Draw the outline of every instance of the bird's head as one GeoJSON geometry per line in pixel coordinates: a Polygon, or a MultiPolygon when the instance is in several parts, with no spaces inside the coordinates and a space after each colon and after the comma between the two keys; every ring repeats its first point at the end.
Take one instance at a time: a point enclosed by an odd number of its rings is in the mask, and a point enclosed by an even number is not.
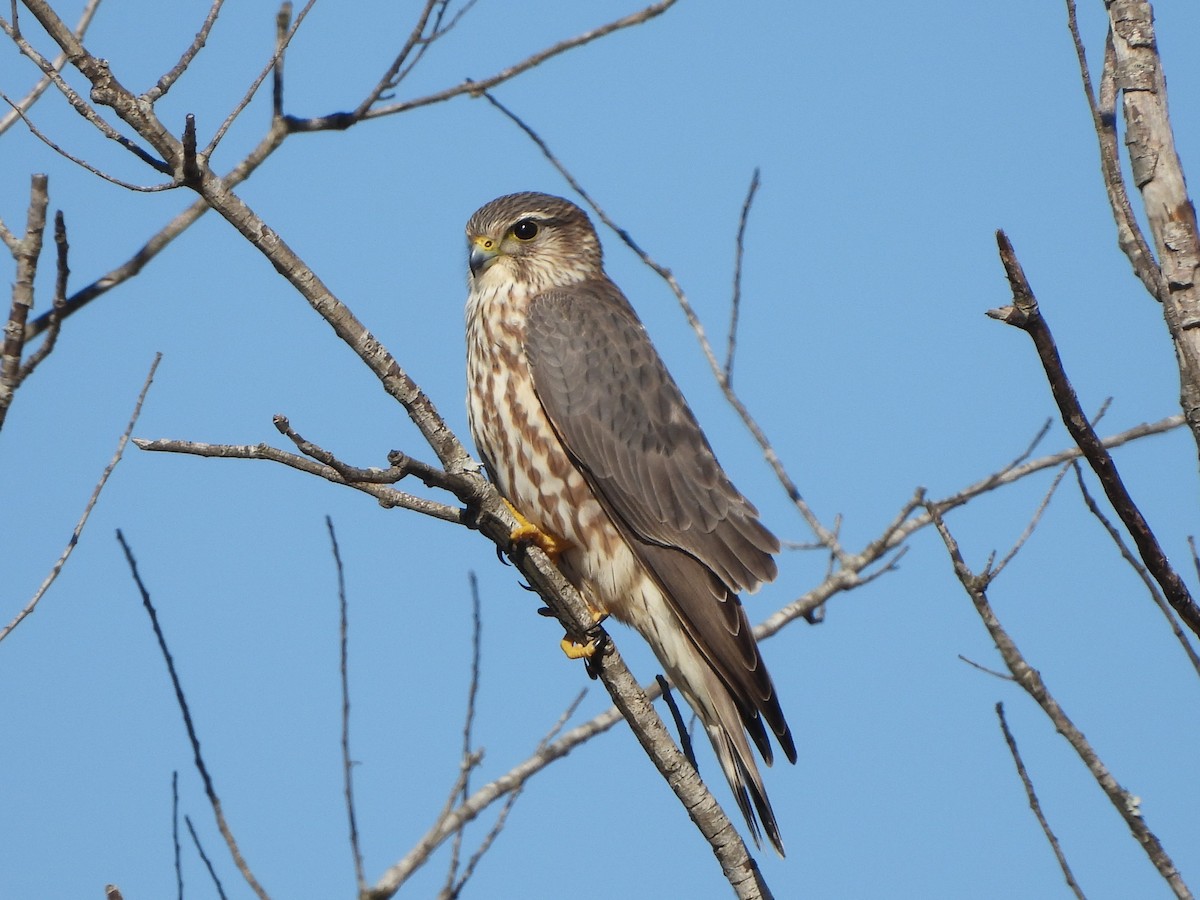
{"type": "Polygon", "coordinates": [[[536,192],[526,192],[503,196],[487,204],[474,213],[466,227],[471,282],[473,287],[495,279],[522,282],[536,292],[603,276],[602,253],[597,235],[587,215],[576,205],[562,198],[536,192]]]}

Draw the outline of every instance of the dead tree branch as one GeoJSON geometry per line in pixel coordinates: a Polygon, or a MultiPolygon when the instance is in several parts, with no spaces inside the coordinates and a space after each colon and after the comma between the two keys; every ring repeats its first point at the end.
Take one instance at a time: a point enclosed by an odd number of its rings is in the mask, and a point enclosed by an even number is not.
{"type": "Polygon", "coordinates": [[[1163,315],[1175,349],[1180,376],[1181,406],[1200,450],[1200,255],[1196,215],[1186,184],[1169,117],[1166,81],[1155,37],[1152,5],[1144,0],[1105,0],[1109,21],[1099,99],[1095,97],[1076,18],[1075,0],[1067,0],[1068,20],[1100,148],[1101,169],[1118,230],[1118,242],[1151,295],[1162,304],[1163,315]],[[1116,99],[1120,96],[1131,174],[1140,196],[1154,246],[1153,255],[1134,218],[1121,172],[1116,127],[1116,99]]]}
{"type": "Polygon", "coordinates": [[[1085,900],[1085,896],[1075,879],[1057,838],[1045,817],[1039,800],[1005,716],[1003,703],[998,702],[995,707],[1003,735],[1025,790],[1029,804],[1053,851],[1068,885],[1079,900],[1085,900]]]}
{"type": "Polygon", "coordinates": [[[199,739],[181,683],[149,593],[141,578],[131,550],[122,533],[119,529],[116,537],[120,544],[149,618],[167,668],[193,751],[195,766],[201,778],[219,829],[237,867],[249,886],[261,900],[269,900],[268,896],[254,876],[242,855],[224,814],[211,777],[201,753],[199,739]]]}
{"type": "Polygon", "coordinates": [[[1170,564],[1157,539],[1124,485],[1113,461],[1081,409],[1076,393],[1068,378],[1048,324],[1041,314],[1035,297],[1006,235],[1000,230],[996,235],[1000,253],[1013,294],[1013,305],[989,311],[988,315],[1026,332],[1033,342],[1067,430],[1098,477],[1111,504],[1137,546],[1142,559],[1176,612],[1194,633],[1200,636],[1200,611],[1183,580],[1170,564]]]}
{"type": "Polygon", "coordinates": [[[1146,824],[1140,810],[1138,798],[1120,785],[1081,732],[1050,693],[1039,672],[1028,663],[995,615],[986,593],[993,573],[974,574],[965,564],[958,545],[942,518],[942,512],[935,504],[928,504],[927,509],[951,559],[955,573],[958,577],[1014,679],[1038,704],[1075,751],[1122,818],[1159,873],[1180,900],[1191,900],[1192,894],[1156,836],[1146,824]]]}
{"type": "Polygon", "coordinates": [[[50,572],[26,605],[0,632],[0,642],[9,635],[25,618],[31,614],[59,575],[77,544],[90,515],[109,477],[122,457],[123,452],[138,419],[146,396],[161,358],[158,353],[152,364],[136,401],[132,415],[118,442],[116,450],[100,477],[63,551],[52,567],[50,572]]]}

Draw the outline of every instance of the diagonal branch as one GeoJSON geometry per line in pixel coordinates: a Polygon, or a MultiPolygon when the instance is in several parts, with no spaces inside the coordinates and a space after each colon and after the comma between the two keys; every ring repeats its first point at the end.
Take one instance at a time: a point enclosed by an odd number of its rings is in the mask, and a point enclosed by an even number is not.
{"type": "Polygon", "coordinates": [[[677,0],[661,0],[640,10],[539,51],[489,77],[478,80],[467,80],[458,85],[423,97],[374,108],[364,114],[362,118],[367,119],[399,113],[448,100],[463,94],[468,94],[475,97],[492,88],[538,66],[552,58],[621,30],[639,25],[659,16],[673,6],[677,0]]]}
{"type": "Polygon", "coordinates": [[[988,312],[990,316],[1025,331],[1033,342],[1067,430],[1097,475],[1110,502],[1133,539],[1146,566],[1160,586],[1169,603],[1193,632],[1200,636],[1200,611],[1183,580],[1170,564],[1157,539],[1124,485],[1113,460],[1082,411],[1076,394],[1067,376],[1048,324],[1041,314],[1035,297],[1006,235],[1000,230],[996,235],[1000,253],[1013,294],[1013,305],[988,312]]]}
{"type": "Polygon", "coordinates": [[[80,539],[82,532],[99,497],[111,474],[120,460],[131,433],[140,415],[143,404],[161,358],[161,353],[156,355],[136,401],[132,415],[118,442],[116,450],[100,477],[64,549],[47,576],[27,604],[6,627],[0,630],[0,642],[9,635],[21,621],[31,614],[59,575],[80,539]]]}
{"type": "Polygon", "coordinates": [[[181,683],[149,593],[141,578],[131,550],[122,533],[118,528],[117,539],[120,544],[149,618],[161,652],[164,658],[193,751],[195,765],[202,780],[219,829],[237,867],[250,887],[261,900],[269,900],[268,896],[254,876],[242,855],[225,817],[211,777],[203,758],[197,733],[181,683]]]}
{"type": "Polygon", "coordinates": [[[1003,703],[998,702],[995,707],[1003,735],[1025,790],[1029,804],[1053,851],[1068,885],[1079,900],[1085,900],[1085,896],[1076,881],[1057,838],[1045,817],[1039,800],[1005,716],[1003,703]]]}
{"type": "MultiPolygon", "coordinates": [[[[27,112],[41,97],[53,81],[47,73],[43,75],[25,97],[13,104],[15,109],[0,117],[0,136],[27,112]]],[[[101,0],[88,0],[74,30],[74,34],[80,39],[84,36],[94,17],[101,0]]],[[[67,60],[66,52],[62,52],[50,63],[53,70],[60,73],[67,60]]]]}
{"type": "Polygon", "coordinates": [[[185,72],[198,53],[204,46],[225,0],[212,0],[210,8],[200,29],[196,34],[192,43],[184,52],[178,62],[166,73],[158,81],[143,97],[147,102],[152,104],[165,95],[185,72]]]}
{"type": "Polygon", "coordinates": [[[1148,827],[1141,812],[1139,799],[1119,784],[1082,733],[1050,693],[1039,672],[1028,663],[995,615],[986,593],[990,574],[976,575],[965,564],[957,543],[944,522],[941,511],[932,503],[926,508],[945,545],[955,572],[967,593],[1014,679],[1038,704],[1078,755],[1124,821],[1159,873],[1180,900],[1191,900],[1192,894],[1155,834],[1148,827]]]}

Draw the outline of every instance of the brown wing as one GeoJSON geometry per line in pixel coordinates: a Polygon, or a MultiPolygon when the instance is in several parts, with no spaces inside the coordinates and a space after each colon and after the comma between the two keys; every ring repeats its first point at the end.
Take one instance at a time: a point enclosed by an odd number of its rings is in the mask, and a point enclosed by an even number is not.
{"type": "Polygon", "coordinates": [[[749,733],[769,763],[772,753],[758,713],[762,712],[789,759],[795,761],[794,744],[736,591],[753,589],[777,574],[772,554],[780,548],[777,540],[758,520],[756,508],[730,483],[685,401],[626,299],[610,281],[590,281],[537,296],[530,306],[525,347],[536,394],[568,452],[643,563],[652,572],[676,608],[684,628],[726,686],[749,733]]]}
{"type": "Polygon", "coordinates": [[[756,508],[730,483],[692,413],[623,294],[608,280],[595,280],[538,295],[529,308],[526,351],[537,395],[567,448],[602,497],[642,541],[682,549],[709,568],[733,592],[752,590],[775,577],[777,570],[772,555],[779,550],[779,541],[759,522],[756,508]]]}

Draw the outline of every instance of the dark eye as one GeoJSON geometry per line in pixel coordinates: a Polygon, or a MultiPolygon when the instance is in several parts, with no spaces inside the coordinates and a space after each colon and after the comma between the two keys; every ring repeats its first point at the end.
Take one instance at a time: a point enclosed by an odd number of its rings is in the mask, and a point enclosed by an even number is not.
{"type": "Polygon", "coordinates": [[[516,224],[513,228],[512,233],[518,240],[525,241],[531,240],[538,234],[539,228],[538,224],[532,219],[523,219],[516,224]]]}

